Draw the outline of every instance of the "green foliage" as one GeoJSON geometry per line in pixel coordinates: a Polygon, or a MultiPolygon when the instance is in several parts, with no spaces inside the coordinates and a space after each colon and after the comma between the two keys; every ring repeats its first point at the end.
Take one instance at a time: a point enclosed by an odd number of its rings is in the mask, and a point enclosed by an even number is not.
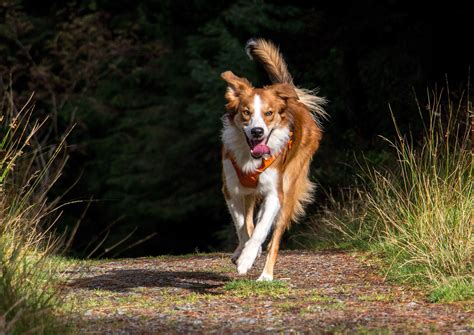
{"type": "MultiPolygon", "coordinates": [[[[124,249],[123,245],[108,252],[111,247],[135,231],[129,243],[156,235],[138,248],[127,250],[128,255],[188,252],[221,248],[224,227],[231,227],[220,190],[220,132],[225,86],[218,76],[227,69],[248,78],[257,86],[268,83],[266,74],[245,56],[244,45],[249,37],[267,37],[280,45],[297,84],[306,88],[321,87],[321,94],[329,99],[330,122],[326,124],[324,141],[316,157],[311,176],[327,190],[353,185],[354,151],[370,151],[370,158],[379,165],[386,162],[382,141],[375,134],[390,134],[390,119],[386,106],[387,100],[400,112],[397,118],[404,129],[417,113],[406,101],[408,91],[449,70],[445,65],[436,70],[426,59],[435,61],[442,50],[434,49],[432,23],[440,21],[434,14],[421,17],[418,13],[400,9],[397,1],[381,4],[372,0],[342,7],[331,3],[285,5],[278,1],[203,1],[139,0],[134,2],[105,0],[68,1],[48,0],[47,4],[26,0],[7,0],[0,3],[0,89],[11,80],[16,102],[22,103],[27,100],[29,92],[36,91],[36,114],[52,117],[52,126],[41,135],[45,138],[56,139],[73,124],[77,124],[69,145],[70,161],[62,183],[56,192],[60,194],[74,184],[78,175],[82,176],[73,190],[68,193],[69,199],[96,199],[85,215],[73,249],[86,255],[104,239],[95,254],[112,256],[124,249]],[[196,219],[205,219],[205,225],[196,225],[196,219]]],[[[73,225],[83,213],[83,205],[66,209],[64,226],[73,225]]],[[[455,62],[450,59],[441,65],[462,64],[459,57],[468,57],[468,53],[457,53],[455,62]]],[[[416,123],[411,123],[412,131],[420,130],[416,123]]],[[[460,35],[445,33],[451,40],[460,35]]],[[[321,193],[315,206],[325,198],[321,193]]]]}
{"type": "MultiPolygon", "coordinates": [[[[90,159],[84,164],[85,186],[97,198],[105,202],[90,211],[110,222],[115,220],[124,209],[128,226],[115,226],[109,245],[116,242],[138,224],[141,236],[157,232],[158,248],[155,243],[151,252],[162,252],[193,251],[194,234],[199,233],[204,240],[212,238],[212,232],[218,229],[224,206],[220,190],[220,166],[219,162],[221,117],[223,113],[223,93],[225,86],[220,78],[220,73],[230,68],[237,73],[255,78],[255,67],[242,50],[242,41],[230,32],[237,27],[246,37],[255,32],[245,32],[248,27],[259,30],[274,24],[287,8],[258,2],[252,3],[238,2],[204,23],[195,32],[179,37],[180,49],[163,49],[163,53],[156,58],[152,58],[142,40],[133,53],[124,55],[120,63],[116,62],[116,66],[122,73],[112,72],[96,83],[89,103],[79,102],[77,114],[83,116],[88,125],[86,144],[87,153],[90,159]],[[260,14],[260,23],[255,25],[234,14],[251,11],[256,8],[260,14]],[[189,224],[189,218],[198,216],[210,217],[210,224],[203,228],[189,224]],[[179,249],[174,249],[176,244],[172,236],[178,231],[191,230],[179,244],[179,249]],[[171,232],[169,226],[175,226],[171,232]]],[[[150,24],[149,20],[141,11],[137,11],[139,30],[141,24],[150,24]]],[[[279,23],[282,29],[293,22],[279,23]]],[[[170,8],[172,18],[174,8],[170,8]]]]}
{"type": "Polygon", "coordinates": [[[474,288],[473,277],[469,278],[451,278],[446,281],[442,282],[436,283],[429,296],[429,300],[432,302],[452,302],[456,301],[469,300],[474,298],[474,288]]]}

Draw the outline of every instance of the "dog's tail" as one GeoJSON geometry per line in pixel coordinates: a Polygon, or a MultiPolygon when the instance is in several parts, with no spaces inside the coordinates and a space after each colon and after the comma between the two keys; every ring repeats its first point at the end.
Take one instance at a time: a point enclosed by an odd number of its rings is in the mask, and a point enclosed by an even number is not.
{"type": "Polygon", "coordinates": [[[258,39],[250,39],[246,45],[246,51],[249,57],[257,61],[262,64],[269,76],[272,83],[287,83],[294,86],[299,99],[306,106],[319,118],[327,119],[328,116],[323,107],[326,102],[325,98],[317,96],[318,89],[310,90],[296,87],[293,83],[293,79],[290,73],[289,73],[287,65],[277,46],[271,42],[260,38],[258,39]]]}

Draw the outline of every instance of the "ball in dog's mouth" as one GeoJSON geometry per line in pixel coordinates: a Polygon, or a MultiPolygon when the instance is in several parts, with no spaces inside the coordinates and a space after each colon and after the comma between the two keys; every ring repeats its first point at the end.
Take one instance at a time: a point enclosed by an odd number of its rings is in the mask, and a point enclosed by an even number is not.
{"type": "Polygon", "coordinates": [[[257,158],[259,158],[266,154],[270,154],[271,152],[270,148],[267,146],[264,140],[259,141],[253,140],[250,141],[251,149],[251,153],[252,157],[257,158]]]}

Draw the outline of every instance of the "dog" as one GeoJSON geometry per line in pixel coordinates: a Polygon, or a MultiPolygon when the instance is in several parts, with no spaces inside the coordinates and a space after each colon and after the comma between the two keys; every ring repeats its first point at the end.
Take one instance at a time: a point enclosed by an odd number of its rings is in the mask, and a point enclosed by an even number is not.
{"type": "Polygon", "coordinates": [[[309,178],[310,161],[317,150],[322,137],[322,130],[319,124],[320,119],[327,117],[323,107],[325,99],[317,96],[315,91],[295,87],[285,61],[279,50],[272,42],[262,39],[252,39],[247,42],[246,51],[249,56],[263,65],[273,84],[255,89],[247,79],[238,77],[230,71],[222,72],[221,77],[228,83],[225,95],[227,112],[223,117],[222,145],[223,193],[236,229],[239,243],[232,257],[239,274],[243,275],[247,273],[261,252],[262,246],[273,227],[271,240],[268,245],[268,253],[263,271],[257,281],[272,281],[274,268],[283,232],[304,214],[304,206],[312,201],[314,185],[309,178]],[[254,209],[259,206],[256,225],[254,226],[254,209]]]}

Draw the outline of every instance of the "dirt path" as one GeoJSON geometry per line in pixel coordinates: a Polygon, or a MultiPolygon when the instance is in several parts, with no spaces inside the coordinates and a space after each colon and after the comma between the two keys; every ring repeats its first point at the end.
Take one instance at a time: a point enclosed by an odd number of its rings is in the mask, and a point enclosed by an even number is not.
{"type": "MultiPolygon", "coordinates": [[[[426,302],[421,294],[401,287],[387,284],[372,268],[353,255],[340,252],[282,252],[277,264],[275,275],[281,282],[271,285],[257,285],[252,281],[244,281],[238,276],[228,254],[215,254],[175,257],[142,258],[99,262],[82,269],[85,275],[71,281],[69,299],[75,302],[76,315],[72,318],[80,333],[216,333],[220,334],[237,333],[289,333],[293,332],[316,333],[359,333],[452,332],[474,333],[474,303],[434,304],[426,302]]],[[[260,257],[252,272],[244,278],[256,279],[263,266],[264,257],[260,257]]]]}

